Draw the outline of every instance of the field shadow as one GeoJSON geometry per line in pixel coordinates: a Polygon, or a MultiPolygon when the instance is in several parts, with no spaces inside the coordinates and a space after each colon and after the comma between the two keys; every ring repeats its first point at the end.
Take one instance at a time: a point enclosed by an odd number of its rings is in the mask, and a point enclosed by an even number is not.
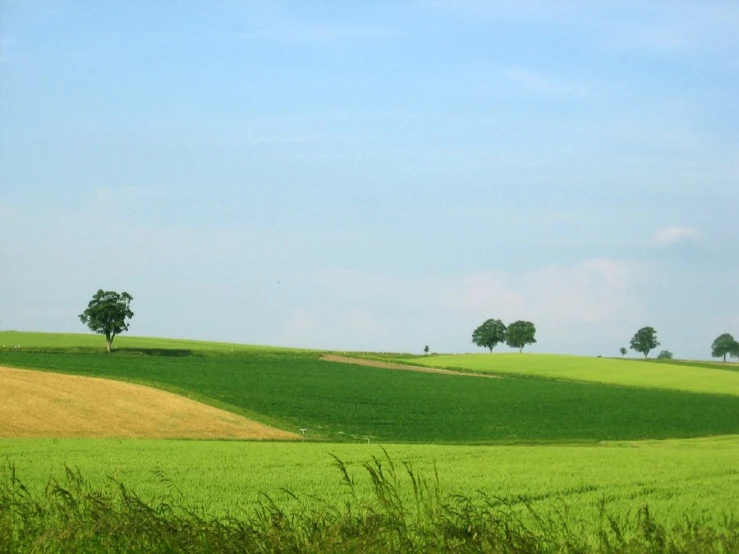
{"type": "Polygon", "coordinates": [[[184,349],[145,348],[131,348],[127,347],[125,348],[116,349],[116,352],[137,356],[177,357],[188,357],[194,354],[192,350],[184,349]]]}

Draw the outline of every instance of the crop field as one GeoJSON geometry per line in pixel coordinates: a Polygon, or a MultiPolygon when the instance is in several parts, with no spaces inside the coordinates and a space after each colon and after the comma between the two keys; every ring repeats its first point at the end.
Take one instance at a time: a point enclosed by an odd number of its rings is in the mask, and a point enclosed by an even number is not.
{"type": "Polygon", "coordinates": [[[627,360],[556,355],[528,354],[478,354],[405,357],[397,361],[427,366],[487,373],[532,376],[621,385],[739,396],[739,373],[732,364],[723,365],[708,363],[703,364],[680,362],[645,362],[641,360],[627,360]]]}
{"type": "Polygon", "coordinates": [[[375,368],[320,361],[315,353],[249,350],[241,352],[208,352],[184,351],[171,356],[130,354],[0,351],[0,365],[41,369],[87,376],[112,378],[162,388],[294,433],[304,427],[310,439],[346,441],[489,443],[495,442],[624,440],[693,437],[739,433],[739,397],[526,378],[484,379],[375,368]]]}
{"type": "MultiPolygon", "coordinates": [[[[203,539],[206,552],[242,533],[241,550],[271,551],[258,538],[280,536],[287,551],[347,551],[346,536],[357,537],[356,551],[379,549],[379,536],[386,551],[457,550],[449,545],[486,544],[481,550],[493,551],[490,541],[513,541],[517,551],[555,552],[664,550],[734,552],[739,542],[739,396],[731,387],[737,372],[700,366],[538,355],[449,357],[453,361],[507,359],[506,368],[447,366],[468,371],[493,371],[499,378],[483,378],[321,361],[324,352],[139,338],[107,355],[99,336],[0,333],[0,367],[38,369],[34,372],[0,370],[0,376],[32,375],[40,384],[34,394],[64,391],[69,414],[79,396],[71,383],[78,378],[117,386],[144,385],[139,394],[167,391],[293,433],[306,429],[305,441],[282,442],[67,438],[50,429],[48,438],[0,438],[0,550],[12,548],[3,543],[3,528],[20,544],[26,535],[69,536],[70,524],[79,537],[78,549],[130,550],[132,543],[103,546],[96,541],[102,524],[142,539],[136,550],[161,540],[161,549],[178,551],[203,539]],[[622,382],[596,382],[594,376],[608,367],[622,382]],[[208,521],[227,516],[256,527],[208,521]],[[692,372],[699,372],[708,384],[701,387],[692,372]],[[1,347],[10,334],[16,343],[1,347]],[[639,378],[629,367],[649,374],[639,378]]],[[[436,365],[444,357],[397,357],[400,363],[436,365]]],[[[123,415],[115,410],[97,416],[104,427],[123,415]]],[[[30,402],[18,402],[13,417],[22,417],[30,402]]],[[[30,542],[18,551],[44,549],[30,542]]]]}
{"type": "Polygon", "coordinates": [[[153,388],[113,380],[0,367],[0,438],[31,437],[77,437],[180,438],[203,439],[217,438],[250,439],[296,439],[297,435],[254,422],[236,414],[197,402],[179,395],[153,388]]]}
{"type": "MultiPolygon", "coordinates": [[[[736,463],[739,444],[737,436],[716,438],[577,446],[476,446],[391,444],[383,446],[394,463],[410,462],[419,473],[433,479],[435,471],[445,491],[473,496],[479,491],[522,507],[525,500],[544,512],[565,505],[571,513],[581,519],[594,519],[603,500],[615,512],[633,512],[646,503],[660,520],[677,520],[687,513],[717,517],[735,512],[739,502],[739,468],[736,463]]],[[[361,444],[224,442],[76,439],[7,439],[0,442],[0,460],[13,460],[19,475],[29,486],[41,488],[51,474],[61,481],[65,465],[77,469],[97,486],[111,485],[108,476],[127,484],[146,498],[154,498],[167,488],[162,478],[168,479],[193,506],[201,506],[215,516],[234,515],[256,502],[264,492],[283,504],[291,499],[284,488],[306,501],[313,497],[332,502],[340,501],[347,493],[331,454],[344,461],[366,495],[370,486],[359,465],[375,457],[386,459],[380,446],[361,444]]]]}

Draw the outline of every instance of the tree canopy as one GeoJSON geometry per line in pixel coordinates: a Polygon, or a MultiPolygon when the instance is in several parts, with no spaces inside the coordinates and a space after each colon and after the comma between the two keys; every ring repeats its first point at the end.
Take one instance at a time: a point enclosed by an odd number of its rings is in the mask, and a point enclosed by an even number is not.
{"type": "Polygon", "coordinates": [[[660,344],[657,338],[656,330],[652,327],[647,326],[639,329],[630,341],[630,345],[631,349],[637,352],[643,353],[645,357],[648,357],[649,352],[660,345],[660,344]]]}
{"type": "Polygon", "coordinates": [[[105,335],[107,351],[110,352],[114,337],[129,328],[128,320],[135,315],[129,307],[133,297],[126,292],[119,293],[112,291],[104,291],[100,288],[88,304],[87,308],[79,317],[82,323],[88,326],[93,332],[105,335]]]}
{"type": "Polygon", "coordinates": [[[532,322],[519,320],[509,325],[506,334],[506,343],[509,347],[518,348],[521,353],[525,345],[536,343],[535,335],[536,331],[534,324],[532,322]]]}
{"type": "Polygon", "coordinates": [[[506,338],[506,327],[500,319],[489,319],[475,329],[472,335],[472,341],[476,346],[488,348],[492,352],[494,347],[498,344],[504,342],[506,338]]]}
{"type": "Polygon", "coordinates": [[[739,341],[738,343],[730,333],[723,333],[712,342],[712,357],[723,357],[725,363],[727,354],[733,357],[739,357],[739,341]]]}

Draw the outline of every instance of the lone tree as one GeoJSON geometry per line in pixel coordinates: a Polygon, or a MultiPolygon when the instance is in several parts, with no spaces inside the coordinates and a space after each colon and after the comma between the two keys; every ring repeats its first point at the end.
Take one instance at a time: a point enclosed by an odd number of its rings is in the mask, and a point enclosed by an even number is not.
{"type": "Polygon", "coordinates": [[[519,352],[522,352],[525,345],[536,343],[535,335],[536,331],[534,324],[532,322],[519,320],[509,325],[506,335],[506,344],[512,348],[519,348],[519,352]]]}
{"type": "Polygon", "coordinates": [[[673,359],[673,354],[671,351],[667,350],[662,350],[657,357],[657,359],[673,359]]]}
{"type": "Polygon", "coordinates": [[[630,342],[631,349],[637,352],[643,353],[646,358],[651,350],[659,346],[655,329],[649,326],[639,329],[630,342]]]}
{"type": "Polygon", "coordinates": [[[621,347],[620,350],[621,355],[624,356],[627,354],[627,349],[625,347],[621,347]]]}
{"type": "Polygon", "coordinates": [[[430,350],[430,347],[427,345],[426,344],[423,350],[425,354],[428,354],[430,350]]]}
{"type": "Polygon", "coordinates": [[[128,329],[129,325],[126,320],[132,318],[134,314],[130,308],[130,303],[133,299],[131,295],[126,292],[119,293],[112,291],[104,291],[100,289],[93,297],[85,311],[79,315],[81,322],[89,327],[93,332],[105,335],[106,340],[107,352],[111,353],[111,347],[115,336],[128,329]]]}
{"type": "Polygon", "coordinates": [[[725,363],[727,354],[734,356],[739,356],[739,344],[730,333],[724,333],[715,339],[712,344],[712,357],[723,357],[725,363]]]}
{"type": "Polygon", "coordinates": [[[472,342],[479,347],[484,347],[489,349],[491,353],[496,345],[506,340],[506,327],[504,323],[497,319],[489,319],[475,329],[472,335],[472,342]]]}

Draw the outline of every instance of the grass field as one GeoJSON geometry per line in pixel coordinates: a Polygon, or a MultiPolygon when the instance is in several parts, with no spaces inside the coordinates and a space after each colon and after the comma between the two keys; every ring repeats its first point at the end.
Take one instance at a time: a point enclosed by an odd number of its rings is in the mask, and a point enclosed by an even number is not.
{"type": "Polygon", "coordinates": [[[178,355],[145,355],[120,351],[114,354],[12,351],[0,352],[0,365],[35,368],[88,376],[105,377],[141,383],[173,391],[291,432],[307,427],[307,437],[339,441],[430,442],[477,443],[543,441],[585,441],[693,437],[739,433],[739,398],[726,395],[712,395],[663,390],[526,378],[484,379],[391,370],[320,361],[315,353],[248,350],[240,352],[178,351],[178,355]]]}
{"type": "Polygon", "coordinates": [[[107,356],[100,336],[31,334],[0,332],[0,366],[40,369],[50,380],[74,375],[137,383],[176,393],[292,432],[308,428],[305,443],[268,442],[89,439],[0,439],[0,523],[0,551],[53,551],[62,539],[70,550],[251,551],[380,551],[643,552],[735,552],[739,547],[739,400],[733,380],[739,373],[688,363],[676,364],[538,355],[398,357],[401,362],[496,373],[503,378],[485,379],[320,361],[321,352],[187,341],[121,337],[113,354],[107,356]],[[331,455],[343,460],[356,485],[352,497],[331,455]],[[418,475],[425,475],[431,490],[419,485],[418,475]],[[400,480],[396,482],[389,469],[394,462],[400,480]],[[79,485],[77,470],[91,485],[79,485]],[[438,473],[441,495],[433,494],[438,473]],[[150,507],[125,491],[134,490],[150,507]],[[197,516],[235,519],[202,520],[197,516]]]}
{"type": "MultiPolygon", "coordinates": [[[[248,350],[271,351],[288,351],[297,349],[278,347],[255,346],[243,344],[201,341],[196,340],[143,337],[139,337],[123,334],[116,337],[114,341],[114,348],[122,350],[145,350],[152,354],[176,355],[178,351],[208,350],[217,351],[248,350]]],[[[105,346],[105,339],[101,335],[93,334],[51,333],[41,333],[6,331],[0,331],[0,349],[11,350],[16,347],[25,348],[62,349],[67,351],[78,349],[98,349],[103,350],[105,346]]]]}
{"type": "Polygon", "coordinates": [[[427,366],[487,373],[532,376],[621,385],[739,396],[739,372],[726,369],[737,369],[729,364],[725,366],[710,363],[670,362],[649,363],[639,360],[628,360],[540,354],[517,354],[480,354],[403,357],[397,361],[427,366]]]}
{"type": "MultiPolygon", "coordinates": [[[[387,452],[397,464],[409,460],[417,471],[431,478],[437,470],[443,490],[473,496],[479,491],[523,507],[523,499],[544,512],[566,505],[576,518],[594,519],[603,500],[614,513],[634,512],[646,503],[660,521],[677,521],[686,513],[718,519],[725,514],[736,514],[739,503],[739,469],[736,462],[739,451],[739,437],[607,444],[596,446],[512,446],[386,445],[387,452]]],[[[109,486],[108,475],[136,489],[145,499],[158,497],[166,488],[162,474],[178,487],[189,504],[204,507],[210,515],[237,515],[240,509],[251,507],[263,492],[283,503],[289,500],[285,488],[307,501],[311,495],[333,503],[347,496],[331,454],[345,461],[364,493],[369,493],[369,484],[359,465],[375,456],[385,457],[377,445],[267,443],[69,439],[57,440],[6,439],[0,442],[0,458],[15,462],[19,476],[30,486],[40,489],[51,474],[61,480],[65,464],[78,469],[97,486],[109,486]]]]}

